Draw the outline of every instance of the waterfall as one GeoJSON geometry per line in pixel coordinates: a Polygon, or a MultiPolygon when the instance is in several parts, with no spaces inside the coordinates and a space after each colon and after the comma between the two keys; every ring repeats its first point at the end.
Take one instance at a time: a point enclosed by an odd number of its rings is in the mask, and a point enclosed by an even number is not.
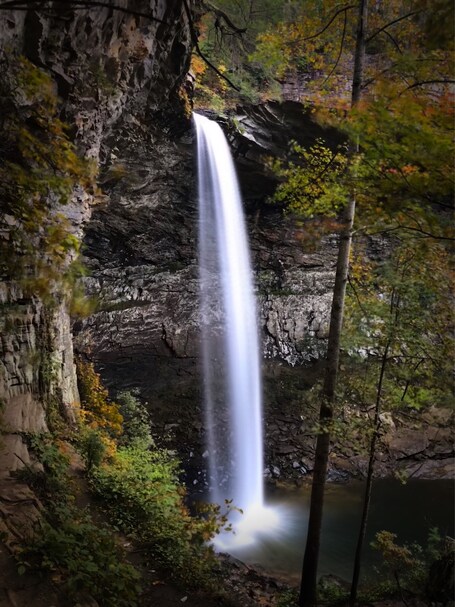
{"type": "Polygon", "coordinates": [[[262,398],[260,364],[260,351],[250,257],[240,194],[233,162],[227,142],[218,124],[201,115],[194,114],[198,145],[199,228],[200,303],[206,427],[211,501],[222,505],[225,500],[233,500],[233,504],[245,513],[239,526],[248,524],[249,530],[253,519],[258,523],[258,512],[265,513],[263,482],[262,398]]]}

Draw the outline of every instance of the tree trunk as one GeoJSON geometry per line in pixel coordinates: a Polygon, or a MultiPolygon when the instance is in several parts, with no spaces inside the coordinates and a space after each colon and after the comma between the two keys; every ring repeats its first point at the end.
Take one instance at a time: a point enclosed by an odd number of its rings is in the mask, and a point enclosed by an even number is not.
{"type": "Polygon", "coordinates": [[[366,533],[367,524],[371,499],[376,453],[376,446],[379,433],[383,381],[386,367],[388,354],[390,346],[390,340],[388,340],[383,353],[376,395],[375,412],[373,427],[374,429],[370,445],[370,449],[365,491],[361,521],[355,555],[349,605],[353,607],[356,602],[361,563],[361,556],[366,533]]]}
{"type": "MultiPolygon", "coordinates": [[[[354,193],[345,210],[343,226],[338,253],[334,291],[332,304],[325,374],[319,420],[321,425],[317,440],[310,506],[308,529],[303,566],[299,602],[300,607],[311,607],[317,604],[317,575],[325,484],[330,444],[330,422],[333,416],[339,361],[340,343],[346,287],[348,274],[356,198],[354,193]]],[[[352,108],[358,103],[361,95],[365,42],[365,31],[367,15],[367,0],[360,0],[352,90],[352,108]]]]}
{"type": "Polygon", "coordinates": [[[320,412],[320,428],[317,440],[313,476],[307,538],[303,564],[299,605],[303,607],[310,607],[316,604],[317,571],[323,509],[324,490],[328,461],[330,441],[329,425],[332,418],[339,359],[339,349],[346,287],[349,265],[349,259],[352,236],[352,229],[355,210],[355,197],[353,197],[345,211],[345,227],[340,238],[329,334],[327,360],[320,412]]]}

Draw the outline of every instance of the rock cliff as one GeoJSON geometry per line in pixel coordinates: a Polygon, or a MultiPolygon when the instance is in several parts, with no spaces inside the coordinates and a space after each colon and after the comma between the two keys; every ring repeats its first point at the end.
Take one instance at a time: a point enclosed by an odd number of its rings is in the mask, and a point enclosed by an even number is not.
{"type": "MultiPolygon", "coordinates": [[[[189,463],[191,451],[200,456],[203,451],[203,414],[201,410],[201,376],[199,364],[199,335],[197,238],[198,220],[194,155],[195,143],[191,124],[177,133],[167,133],[158,125],[150,124],[145,131],[135,124],[124,132],[104,167],[102,182],[107,201],[95,209],[85,231],[84,260],[91,275],[84,281],[88,292],[97,302],[96,312],[75,324],[75,344],[80,353],[93,359],[111,390],[139,388],[142,397],[147,400],[157,427],[156,434],[164,440],[171,433],[171,446],[177,446],[189,466],[200,468],[201,460],[189,463]]],[[[300,370],[301,365],[318,360],[324,351],[336,251],[336,240],[327,237],[314,251],[303,240],[304,228],[264,201],[277,184],[264,163],[264,156],[284,154],[292,137],[309,144],[324,133],[299,104],[268,104],[239,110],[235,122],[237,129],[226,128],[236,160],[246,210],[258,298],[259,318],[268,387],[265,392],[266,404],[273,410],[286,407],[285,399],[297,400],[312,380],[300,370]],[[279,397],[272,386],[287,384],[279,397]],[[291,379],[287,367],[295,367],[296,371],[291,379]]]]}
{"type": "MultiPolygon", "coordinates": [[[[177,113],[182,114],[183,103],[178,91],[188,67],[191,48],[188,18],[181,0],[129,0],[121,5],[122,11],[101,6],[85,7],[66,5],[40,12],[35,10],[1,10],[0,15],[0,51],[5,58],[10,54],[23,55],[51,76],[59,99],[60,114],[69,125],[72,138],[83,156],[93,158],[97,165],[115,156],[114,146],[119,145],[124,133],[133,138],[134,131],[146,132],[148,122],[166,124],[166,114],[171,106],[180,108],[177,113]]],[[[24,434],[46,431],[54,407],[60,410],[71,420],[71,407],[77,404],[78,398],[73,358],[72,337],[66,299],[56,292],[52,305],[45,305],[37,298],[28,298],[16,283],[3,281],[1,288],[0,393],[1,411],[0,476],[8,476],[11,471],[29,461],[24,434]]],[[[69,205],[55,210],[67,216],[76,235],[80,236],[83,224],[88,220],[95,198],[91,193],[77,191],[69,205]]],[[[8,238],[2,214],[2,238],[8,238]]]]}
{"type": "MultiPolygon", "coordinates": [[[[199,320],[198,316],[197,213],[193,132],[189,129],[180,137],[171,139],[151,125],[146,134],[135,136],[133,129],[117,151],[114,162],[106,167],[102,184],[110,202],[95,210],[85,236],[85,261],[92,274],[86,281],[87,291],[98,298],[98,311],[77,325],[77,345],[83,351],[89,351],[100,360],[128,361],[146,356],[192,359],[198,356],[199,320]]],[[[235,154],[247,212],[260,313],[264,355],[293,365],[318,358],[324,349],[336,247],[335,240],[328,238],[314,251],[307,251],[301,241],[305,227],[300,227],[291,219],[284,219],[280,211],[264,204],[276,183],[264,164],[265,155],[285,153],[293,131],[301,132],[301,138],[311,142],[321,131],[304,112],[299,104],[292,104],[292,112],[277,103],[259,108],[250,108],[238,118],[242,129],[232,136],[232,146],[235,154]],[[262,124],[256,116],[261,113],[262,124]]]]}
{"type": "MultiPolygon", "coordinates": [[[[95,211],[86,231],[86,262],[92,274],[86,282],[89,291],[99,297],[98,312],[79,325],[77,342],[82,350],[90,349],[100,359],[129,360],[147,355],[163,358],[193,359],[198,356],[197,213],[194,168],[194,143],[191,129],[180,137],[171,139],[151,126],[138,145],[139,136],[124,140],[113,163],[107,166],[103,182],[110,202],[95,211]]],[[[260,137],[260,129],[250,114],[248,125],[233,140],[246,206],[249,212],[249,226],[260,304],[265,355],[294,364],[319,356],[324,344],[326,316],[329,303],[334,249],[330,241],[316,253],[305,253],[300,241],[299,230],[292,221],[284,221],[279,212],[264,206],[264,198],[273,189],[274,179],[267,173],[261,156],[284,151],[289,139],[290,124],[273,125],[280,138],[279,144],[259,144],[249,137],[260,137]]],[[[298,105],[301,131],[305,132],[305,123],[315,129],[298,105]]],[[[274,138],[272,125],[262,124],[263,139],[274,138]]],[[[287,113],[280,108],[283,121],[287,113]]]]}
{"type": "MultiPolygon", "coordinates": [[[[73,9],[69,6],[44,15],[34,10],[0,12],[1,49],[23,54],[52,76],[62,114],[81,153],[94,159],[100,167],[101,196],[79,191],[64,209],[76,235],[84,235],[84,259],[90,273],[84,284],[96,301],[96,312],[74,325],[78,353],[94,360],[108,385],[114,390],[137,387],[150,406],[162,437],[170,431],[181,448],[200,446],[203,436],[198,342],[199,338],[197,248],[197,215],[194,156],[195,143],[188,114],[188,96],[184,80],[191,48],[189,26],[182,0],[128,0],[121,12],[103,7],[73,9]]],[[[268,453],[273,462],[281,455],[291,462],[296,449],[276,429],[292,422],[296,434],[302,433],[297,411],[301,411],[302,393],[315,380],[313,371],[300,372],[300,366],[319,360],[324,351],[337,242],[330,237],[311,250],[304,238],[305,228],[265,203],[277,183],[264,162],[265,156],[285,154],[291,138],[308,145],[320,136],[337,142],[337,133],[322,130],[299,103],[287,102],[240,108],[226,127],[237,164],[246,211],[253,258],[264,359],[266,407],[286,420],[272,419],[268,453]]],[[[0,399],[3,406],[0,477],[29,461],[24,434],[45,431],[54,412],[60,412],[71,420],[73,406],[78,402],[73,359],[72,336],[65,298],[57,295],[52,307],[24,296],[17,284],[3,282],[1,286],[0,399]]],[[[304,450],[311,452],[313,438],[307,438],[304,450]]],[[[297,462],[296,471],[306,466],[297,462]]]]}

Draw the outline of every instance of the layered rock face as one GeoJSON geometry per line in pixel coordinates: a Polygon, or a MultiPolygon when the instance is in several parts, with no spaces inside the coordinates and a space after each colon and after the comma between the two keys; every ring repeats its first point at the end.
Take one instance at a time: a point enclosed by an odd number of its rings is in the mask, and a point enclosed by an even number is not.
{"type": "MultiPolygon", "coordinates": [[[[190,126],[170,135],[152,123],[146,128],[133,124],[117,134],[117,148],[106,164],[102,179],[107,201],[96,209],[86,229],[84,256],[91,275],[86,280],[87,291],[98,300],[96,313],[76,324],[76,346],[81,354],[92,358],[112,391],[137,387],[149,404],[156,436],[168,446],[179,450],[194,487],[201,487],[204,468],[204,419],[199,358],[199,330],[197,244],[198,220],[195,166],[195,140],[190,126]]],[[[285,154],[291,138],[308,145],[318,137],[336,141],[336,133],[322,131],[296,102],[243,108],[236,115],[237,129],[226,129],[236,161],[247,217],[258,301],[258,313],[264,359],[264,397],[266,408],[266,459],[268,474],[273,478],[300,479],[311,472],[314,453],[314,420],[317,414],[304,393],[321,374],[323,353],[325,349],[337,247],[336,239],[328,236],[320,243],[307,243],[304,226],[282,215],[278,209],[264,202],[277,183],[266,168],[264,156],[285,154]]],[[[364,473],[365,458],[354,458],[348,447],[340,446],[330,465],[331,479],[344,479],[364,473]]],[[[402,452],[391,449],[381,463],[381,474],[388,475],[402,452]]],[[[392,431],[403,440],[407,440],[408,431],[402,423],[392,431]]],[[[429,442],[424,458],[432,458],[432,446],[429,442]]],[[[444,441],[444,454],[450,456],[450,446],[444,441]]],[[[434,475],[446,476],[442,465],[434,475]]]]}
{"type": "MultiPolygon", "coordinates": [[[[191,128],[170,136],[158,126],[151,124],[145,131],[135,124],[123,131],[102,176],[103,189],[107,196],[106,202],[94,210],[90,223],[86,227],[84,258],[90,274],[85,283],[88,293],[97,299],[97,312],[75,324],[76,350],[95,361],[97,368],[114,395],[118,389],[138,388],[148,402],[156,428],[154,433],[182,454],[187,468],[193,468],[196,475],[204,468],[204,415],[202,409],[202,380],[199,359],[199,330],[197,245],[198,221],[194,134],[191,128]]],[[[276,185],[275,177],[268,172],[263,156],[285,153],[291,137],[300,134],[300,142],[310,143],[323,133],[298,104],[270,105],[242,110],[238,115],[239,130],[228,134],[235,157],[246,210],[254,270],[266,382],[265,397],[267,408],[274,413],[285,410],[290,399],[297,409],[301,407],[301,394],[312,382],[300,367],[321,357],[325,349],[336,253],[336,240],[328,238],[311,250],[304,238],[304,228],[264,201],[276,185]],[[286,370],[295,367],[293,378],[286,370]]]]}
{"type": "MultiPolygon", "coordinates": [[[[82,351],[91,352],[99,362],[134,367],[126,375],[141,386],[165,383],[166,377],[160,378],[160,368],[179,367],[196,367],[199,351],[198,275],[197,260],[197,210],[194,156],[195,144],[191,130],[172,140],[152,126],[142,136],[133,129],[125,137],[113,163],[108,166],[103,181],[110,202],[95,211],[86,231],[84,255],[92,276],[85,281],[89,292],[99,298],[97,312],[77,326],[77,345],[82,351]],[[141,378],[144,359],[148,358],[149,372],[141,378]]],[[[296,227],[295,221],[283,219],[279,210],[264,206],[264,199],[276,184],[264,165],[263,155],[284,153],[292,131],[298,129],[307,142],[313,140],[320,131],[297,103],[289,113],[278,105],[261,109],[262,125],[253,110],[242,117],[241,131],[232,136],[232,147],[237,158],[240,180],[246,206],[259,304],[259,320],[265,357],[274,359],[293,365],[318,358],[324,350],[336,248],[336,243],[329,238],[314,252],[306,252],[302,240],[302,228],[296,227]]]]}
{"type": "MultiPolygon", "coordinates": [[[[165,123],[167,110],[173,103],[180,104],[177,90],[187,70],[191,48],[188,16],[181,0],[129,0],[121,4],[124,10],[118,11],[103,7],[85,8],[66,6],[40,13],[33,11],[0,11],[1,52],[22,54],[52,77],[60,102],[61,112],[81,153],[99,163],[109,156],[125,130],[129,133],[138,128],[144,133],[148,119],[165,123]]],[[[70,324],[65,298],[56,293],[52,306],[46,306],[37,298],[27,298],[16,284],[3,282],[1,286],[0,395],[1,409],[0,476],[7,476],[11,471],[29,461],[27,449],[22,437],[24,433],[41,432],[47,430],[51,407],[63,408],[65,415],[71,419],[71,407],[78,403],[70,324]]],[[[77,191],[70,204],[57,210],[66,214],[76,235],[80,235],[95,200],[92,193],[77,191]]]]}

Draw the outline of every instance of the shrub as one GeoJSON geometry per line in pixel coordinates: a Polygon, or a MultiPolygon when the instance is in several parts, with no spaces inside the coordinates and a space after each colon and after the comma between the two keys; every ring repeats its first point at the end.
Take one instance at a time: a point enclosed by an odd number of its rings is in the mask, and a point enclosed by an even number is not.
{"type": "Polygon", "coordinates": [[[91,481],[94,490],[103,500],[115,523],[124,530],[147,544],[153,556],[163,565],[167,567],[178,577],[187,583],[200,584],[208,580],[212,563],[212,550],[206,543],[216,532],[221,523],[213,510],[206,519],[192,518],[184,503],[184,490],[178,482],[178,463],[166,451],[147,451],[132,447],[124,447],[119,449],[111,464],[103,465],[93,470],[91,481]]]}
{"type": "Polygon", "coordinates": [[[83,420],[93,428],[101,428],[107,431],[110,435],[117,436],[121,434],[123,419],[117,404],[110,401],[107,389],[102,384],[99,374],[95,372],[93,364],[79,360],[77,363],[78,386],[81,399],[82,413],[83,420]]]}
{"type": "Polygon", "coordinates": [[[78,447],[86,466],[88,472],[90,472],[93,467],[100,465],[106,453],[106,445],[100,432],[94,428],[84,427],[81,432],[78,442],[78,447]]]}
{"type": "MultiPolygon", "coordinates": [[[[80,599],[90,595],[103,607],[137,607],[139,573],[130,565],[124,562],[124,555],[112,537],[112,530],[97,525],[92,521],[88,512],[79,510],[75,505],[69,463],[68,444],[50,435],[43,435],[30,438],[30,445],[44,469],[36,470],[29,466],[20,471],[20,476],[36,490],[42,501],[44,507],[35,536],[23,549],[19,557],[18,573],[23,573],[27,568],[40,569],[48,572],[62,584],[69,598],[80,599]]],[[[92,429],[87,429],[85,444],[87,445],[87,458],[93,467],[98,461],[103,435],[92,429]]]]}
{"type": "Polygon", "coordinates": [[[148,412],[138,399],[136,391],[124,391],[117,394],[116,399],[119,405],[119,410],[123,418],[123,433],[119,439],[119,444],[126,446],[135,446],[143,449],[147,449],[153,445],[153,441],[150,430],[150,421],[148,412]]]}
{"type": "Polygon", "coordinates": [[[69,457],[66,451],[66,444],[61,441],[55,440],[50,434],[41,434],[28,437],[29,446],[34,454],[41,464],[42,468],[26,464],[25,467],[17,471],[16,475],[27,484],[43,499],[52,497],[58,499],[67,493],[67,488],[70,481],[69,476],[69,457]]]}
{"type": "Polygon", "coordinates": [[[423,559],[424,555],[421,546],[414,544],[411,546],[396,544],[397,535],[385,530],[376,533],[375,541],[370,545],[380,552],[386,569],[394,578],[399,593],[401,596],[404,590],[408,590],[420,592],[422,589],[425,576],[425,564],[423,559]]]}
{"type": "Polygon", "coordinates": [[[25,565],[37,566],[48,571],[56,578],[62,581],[69,598],[75,598],[88,595],[96,600],[102,607],[134,607],[138,605],[137,599],[140,591],[139,582],[139,574],[131,565],[124,562],[122,553],[112,537],[112,531],[95,525],[88,514],[68,505],[52,508],[50,520],[41,521],[39,532],[23,556],[22,561],[25,565]]]}

